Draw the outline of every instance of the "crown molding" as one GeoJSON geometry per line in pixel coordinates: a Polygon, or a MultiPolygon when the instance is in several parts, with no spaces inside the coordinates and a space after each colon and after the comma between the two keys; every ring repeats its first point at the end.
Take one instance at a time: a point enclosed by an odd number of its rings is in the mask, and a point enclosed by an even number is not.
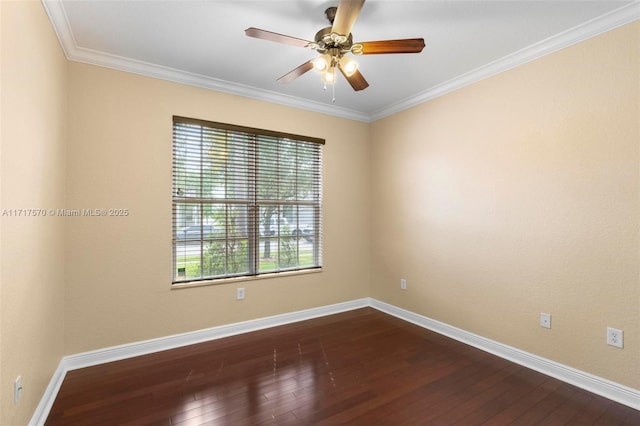
{"type": "Polygon", "coordinates": [[[172,68],[97,51],[79,47],[71,30],[67,16],[61,1],[55,0],[41,0],[47,14],[52,24],[67,59],[71,61],[84,63],[169,81],[263,101],[358,121],[369,122],[369,114],[341,107],[308,100],[261,89],[172,68]]]}
{"type": "Polygon", "coordinates": [[[369,123],[413,107],[552,53],[639,19],[640,19],[640,1],[636,1],[520,50],[400,101],[370,113],[358,111],[299,98],[184,71],[83,48],[78,46],[71,30],[62,2],[57,0],[41,0],[47,14],[68,60],[80,62],[132,73],[249,98],[339,117],[369,123]]]}
{"type": "Polygon", "coordinates": [[[202,75],[113,55],[82,48],[77,48],[67,59],[75,61],[159,79],[234,95],[320,113],[358,121],[368,121],[369,117],[367,114],[333,105],[316,102],[231,82],[202,75]]]}
{"type": "Polygon", "coordinates": [[[640,19],[640,1],[636,1],[624,6],[534,44],[433,87],[413,96],[373,112],[368,121],[372,122],[410,108],[514,68],[598,35],[634,21],[640,19]]]}

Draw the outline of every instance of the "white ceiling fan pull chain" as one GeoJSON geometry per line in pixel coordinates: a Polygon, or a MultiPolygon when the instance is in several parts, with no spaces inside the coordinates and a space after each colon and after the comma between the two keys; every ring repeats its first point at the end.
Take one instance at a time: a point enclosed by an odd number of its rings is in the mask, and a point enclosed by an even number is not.
{"type": "Polygon", "coordinates": [[[334,78],[334,82],[332,86],[332,103],[335,103],[336,98],[335,97],[335,89],[336,83],[334,78]]]}

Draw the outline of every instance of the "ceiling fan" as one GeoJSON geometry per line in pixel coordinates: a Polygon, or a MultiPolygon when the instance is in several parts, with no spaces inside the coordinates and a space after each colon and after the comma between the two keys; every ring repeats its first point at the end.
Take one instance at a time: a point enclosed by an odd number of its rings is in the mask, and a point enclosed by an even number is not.
{"type": "Polygon", "coordinates": [[[244,31],[247,36],[299,47],[310,48],[318,52],[320,56],[306,62],[281,77],[277,81],[286,83],[292,81],[312,69],[321,73],[323,81],[327,84],[333,84],[336,80],[336,68],[343,75],[355,91],[363,90],[370,85],[359,71],[357,62],[346,54],[360,55],[402,53],[420,53],[425,45],[424,38],[372,41],[353,43],[351,29],[359,14],[366,0],[340,0],[338,6],[326,9],[325,14],[331,25],[318,31],[313,41],[306,40],[251,27],[244,31]]]}

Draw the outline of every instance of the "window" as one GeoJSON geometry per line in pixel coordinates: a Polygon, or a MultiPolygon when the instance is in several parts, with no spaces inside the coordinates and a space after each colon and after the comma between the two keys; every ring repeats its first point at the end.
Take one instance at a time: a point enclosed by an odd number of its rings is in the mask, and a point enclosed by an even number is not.
{"type": "Polygon", "coordinates": [[[321,239],[321,191],[322,147],[325,140],[180,117],[173,118],[173,284],[242,276],[250,276],[288,271],[320,268],[322,264],[321,239]]]}

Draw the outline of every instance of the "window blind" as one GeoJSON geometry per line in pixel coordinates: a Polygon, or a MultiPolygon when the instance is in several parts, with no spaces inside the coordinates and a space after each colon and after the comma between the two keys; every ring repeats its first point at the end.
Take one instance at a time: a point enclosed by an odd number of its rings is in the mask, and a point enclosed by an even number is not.
{"type": "Polygon", "coordinates": [[[325,141],[321,139],[180,117],[173,117],[173,210],[172,214],[173,254],[173,284],[317,268],[322,267],[322,147],[325,141]]]}

